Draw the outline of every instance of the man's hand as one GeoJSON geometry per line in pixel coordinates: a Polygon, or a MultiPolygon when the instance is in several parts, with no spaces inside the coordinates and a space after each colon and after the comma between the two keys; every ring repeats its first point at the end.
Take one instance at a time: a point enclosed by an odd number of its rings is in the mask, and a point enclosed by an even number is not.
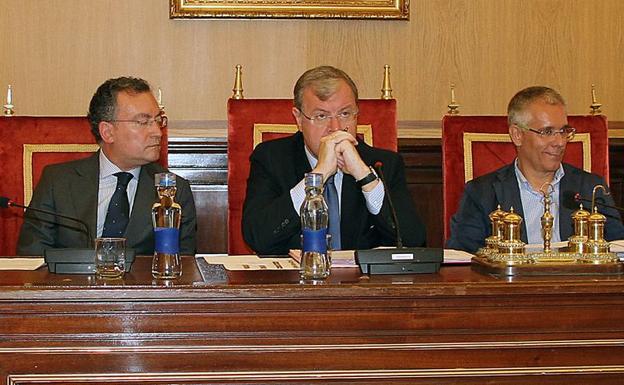
{"type": "Polygon", "coordinates": [[[336,146],[336,150],[338,166],[343,172],[343,173],[351,175],[357,180],[364,178],[370,171],[367,165],[362,160],[353,143],[344,141],[340,143],[336,146]]]}
{"type": "Polygon", "coordinates": [[[356,155],[359,160],[359,155],[353,146],[357,144],[357,140],[350,134],[344,131],[336,131],[322,138],[321,139],[318,154],[318,161],[316,166],[312,172],[323,174],[324,181],[336,173],[337,170],[340,165],[339,158],[342,158],[341,151],[337,150],[338,146],[347,145],[354,149],[356,155]]]}

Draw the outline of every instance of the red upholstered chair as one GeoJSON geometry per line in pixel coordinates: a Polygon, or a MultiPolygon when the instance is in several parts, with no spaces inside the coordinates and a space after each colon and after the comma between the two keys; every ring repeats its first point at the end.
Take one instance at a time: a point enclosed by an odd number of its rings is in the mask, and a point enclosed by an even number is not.
{"type": "MultiPolygon", "coordinates": [[[[228,104],[228,213],[228,254],[249,254],[254,252],[246,245],[243,239],[241,226],[242,220],[242,210],[246,192],[246,185],[250,167],[249,158],[255,146],[260,142],[290,135],[296,132],[296,123],[292,113],[293,101],[289,99],[229,99],[228,104]]],[[[396,100],[373,100],[368,99],[359,101],[358,134],[367,143],[376,147],[388,149],[393,151],[397,151],[397,135],[396,100]]]]}
{"type": "MultiPolygon", "coordinates": [[[[508,134],[507,116],[454,116],[446,115],[442,121],[443,186],[444,216],[444,229],[445,241],[450,235],[450,218],[458,209],[465,183],[477,177],[493,171],[513,161],[516,155],[515,148],[508,134]]],[[[602,176],[608,183],[609,177],[607,118],[603,116],[568,116],[568,123],[577,129],[576,135],[567,145],[564,161],[575,166],[602,176]]]]}
{"type": "MultiPolygon", "coordinates": [[[[89,121],[84,117],[24,117],[0,117],[0,163],[2,167],[3,184],[0,188],[0,196],[5,196],[19,204],[28,205],[32,196],[33,190],[40,178],[44,167],[49,164],[58,163],[86,157],[98,149],[93,136],[90,131],[89,121]]],[[[23,211],[18,209],[2,209],[0,213],[0,255],[15,255],[18,236],[23,220],[23,211]]],[[[162,140],[160,164],[167,166],[167,133],[165,128],[162,140]]]]}

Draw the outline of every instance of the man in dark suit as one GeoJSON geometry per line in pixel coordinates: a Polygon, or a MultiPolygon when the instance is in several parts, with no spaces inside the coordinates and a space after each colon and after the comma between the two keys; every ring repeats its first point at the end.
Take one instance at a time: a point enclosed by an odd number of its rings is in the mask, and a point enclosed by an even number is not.
{"type": "MultiPolygon", "coordinates": [[[[448,248],[475,252],[484,245],[486,237],[490,236],[491,226],[488,215],[499,206],[507,212],[511,208],[523,218],[521,236],[525,243],[543,243],[540,219],[543,213],[543,191],[550,190],[552,199],[551,212],[555,218],[552,242],[565,241],[574,233],[570,214],[579,207],[573,200],[573,195],[578,192],[585,197],[591,197],[593,187],[598,184],[606,186],[605,179],[562,162],[567,142],[574,136],[575,130],[568,125],[565,101],[556,91],[547,87],[529,87],[517,93],[511,100],[508,107],[509,134],[517,149],[517,158],[513,163],[491,173],[472,180],[466,185],[458,211],[451,219],[451,236],[447,243],[448,248]]],[[[600,212],[606,216],[605,240],[624,239],[624,230],[617,210],[600,208],[600,212]]],[[[600,196],[601,201],[609,205],[615,205],[611,196],[600,196]]]]}
{"type": "Polygon", "coordinates": [[[382,161],[384,175],[396,209],[404,245],[421,246],[425,241],[425,229],[417,214],[406,185],[403,160],[397,153],[371,147],[356,139],[356,131],[358,107],[357,100],[358,92],[354,83],[346,73],[333,67],[323,66],[306,71],[295,84],[293,114],[297,122],[299,132],[289,137],[263,143],[258,145],[251,156],[251,166],[243,212],[243,233],[245,241],[259,254],[283,254],[301,247],[299,210],[304,198],[304,173],[311,172],[322,174],[324,183],[332,179],[338,193],[340,210],[340,249],[366,249],[382,245],[396,245],[396,235],[388,202],[382,182],[378,178],[372,166],[378,161],[382,161]]]}
{"type": "MultiPolygon", "coordinates": [[[[80,160],[47,166],[33,194],[30,206],[81,219],[88,227],[88,232],[75,222],[27,210],[18,243],[18,255],[42,255],[45,248],[93,247],[89,238],[95,236],[121,236],[127,238],[128,247],[134,248],[137,254],[152,254],[154,250],[154,238],[151,215],[151,207],[157,200],[154,174],[167,171],[157,163],[160,153],[161,129],[167,125],[167,118],[160,109],[147,82],[138,78],[123,77],[108,80],[99,87],[91,101],[88,116],[93,134],[101,148],[94,155],[80,160]],[[127,208],[122,228],[116,227],[108,213],[111,206],[116,205],[114,195],[119,188],[124,174],[123,191],[117,195],[122,197],[127,208]]],[[[188,182],[181,177],[177,177],[176,201],[182,206],[182,220],[180,230],[180,253],[185,254],[195,254],[196,219],[194,202],[188,182]]]]}

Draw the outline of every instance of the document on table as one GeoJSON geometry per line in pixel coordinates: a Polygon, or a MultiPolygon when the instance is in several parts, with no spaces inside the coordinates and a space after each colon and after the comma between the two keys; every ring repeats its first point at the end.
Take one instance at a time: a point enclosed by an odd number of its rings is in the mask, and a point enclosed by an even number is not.
{"type": "Polygon", "coordinates": [[[32,271],[36,270],[40,267],[45,265],[44,258],[10,258],[0,257],[0,270],[28,270],[32,271]]]}
{"type": "Polygon", "coordinates": [[[444,257],[443,264],[457,264],[470,263],[472,258],[474,255],[470,253],[464,251],[452,249],[444,249],[444,257]]]}
{"type": "MultiPolygon", "coordinates": [[[[329,253],[331,253],[332,268],[349,268],[358,267],[355,261],[355,250],[334,250],[329,253]]],[[[301,249],[289,249],[289,254],[293,259],[299,263],[301,258],[301,249]]]]}
{"type": "Polygon", "coordinates": [[[255,255],[238,255],[234,256],[220,255],[204,255],[203,257],[206,262],[210,264],[218,264],[223,265],[225,269],[233,271],[242,270],[299,270],[299,263],[291,258],[261,258],[255,255]]]}

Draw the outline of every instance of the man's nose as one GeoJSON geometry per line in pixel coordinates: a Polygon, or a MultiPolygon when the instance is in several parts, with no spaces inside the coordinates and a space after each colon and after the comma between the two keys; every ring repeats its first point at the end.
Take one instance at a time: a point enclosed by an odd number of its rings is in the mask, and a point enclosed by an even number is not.
{"type": "Polygon", "coordinates": [[[330,132],[333,132],[342,130],[341,121],[335,116],[330,116],[328,119],[328,127],[330,132]]]}
{"type": "Polygon", "coordinates": [[[559,147],[562,147],[566,145],[568,141],[567,136],[567,135],[563,133],[559,133],[553,136],[555,136],[553,143],[555,145],[559,147]]]}
{"type": "Polygon", "coordinates": [[[160,126],[161,125],[156,122],[152,122],[149,126],[150,134],[152,136],[162,137],[163,134],[162,131],[165,128],[161,128],[160,126]]]}

